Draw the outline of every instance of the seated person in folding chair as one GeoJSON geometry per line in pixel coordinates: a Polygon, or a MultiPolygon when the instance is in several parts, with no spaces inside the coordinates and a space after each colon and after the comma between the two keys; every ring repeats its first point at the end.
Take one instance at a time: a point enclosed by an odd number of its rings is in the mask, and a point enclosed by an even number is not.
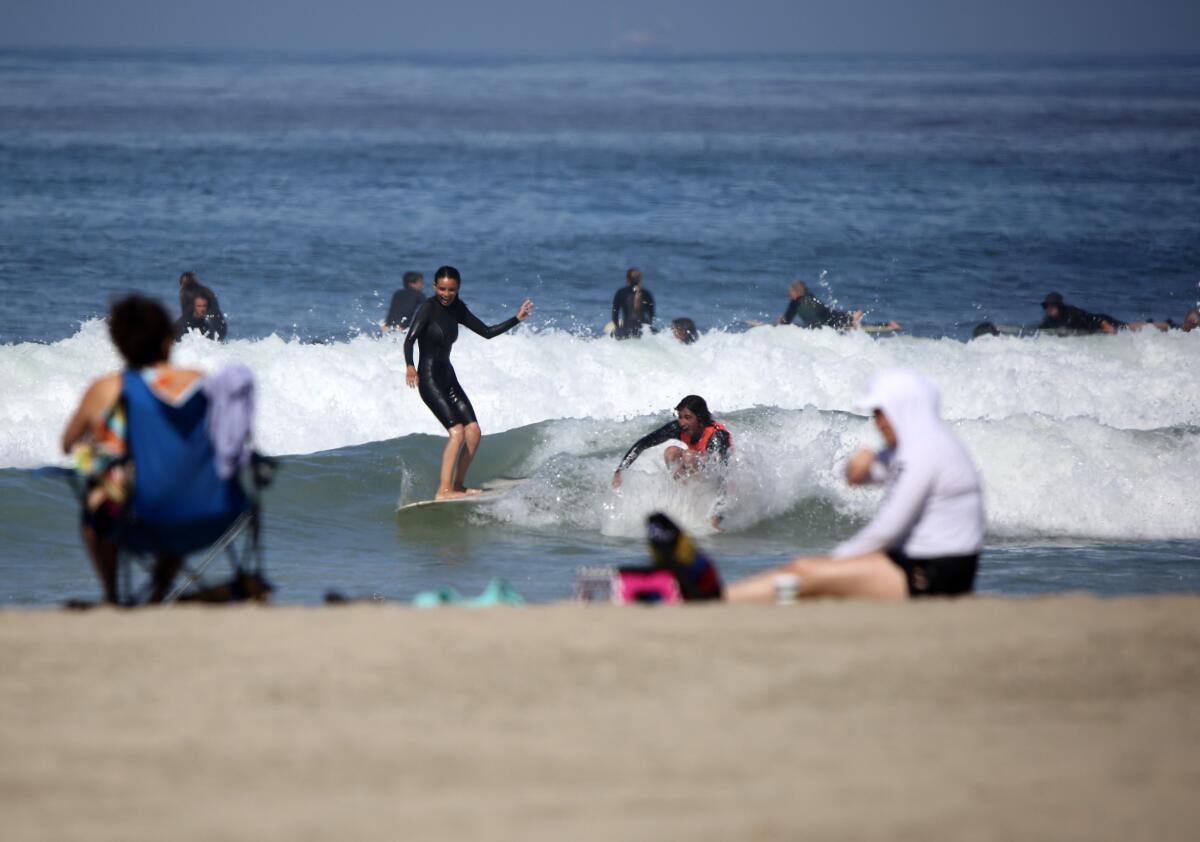
{"type": "Polygon", "coordinates": [[[114,445],[125,453],[114,460],[106,478],[93,487],[85,501],[83,535],[107,603],[119,603],[118,553],[121,549],[157,557],[151,575],[149,602],[164,601],[185,555],[213,544],[252,507],[228,461],[228,454],[215,450],[207,416],[210,399],[201,388],[203,372],[173,366],[169,359],[175,334],[169,315],[157,301],[133,294],[114,303],[109,316],[109,332],[127,368],[102,376],[90,385],[62,434],[64,453],[78,444],[114,445]],[[125,473],[114,482],[114,470],[125,473]]]}

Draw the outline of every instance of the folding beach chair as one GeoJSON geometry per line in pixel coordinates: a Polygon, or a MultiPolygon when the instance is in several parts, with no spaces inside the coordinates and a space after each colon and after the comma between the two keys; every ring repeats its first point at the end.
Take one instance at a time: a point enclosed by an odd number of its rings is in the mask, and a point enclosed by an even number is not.
{"type": "Polygon", "coordinates": [[[107,538],[118,546],[117,595],[121,605],[136,605],[145,602],[151,593],[156,557],[165,556],[186,559],[165,602],[223,594],[221,601],[267,597],[271,588],[263,576],[263,563],[260,540],[261,492],[273,478],[276,462],[251,451],[246,467],[224,480],[219,476],[216,451],[209,434],[207,419],[209,399],[199,387],[172,405],[154,393],[140,372],[128,371],[122,375],[122,400],[125,418],[126,462],[132,464],[132,485],[128,503],[107,538]],[[232,578],[219,587],[206,586],[201,577],[222,553],[228,557],[232,578]],[[186,557],[203,551],[199,561],[188,565],[186,557]],[[148,575],[139,577],[136,566],[148,575]]]}

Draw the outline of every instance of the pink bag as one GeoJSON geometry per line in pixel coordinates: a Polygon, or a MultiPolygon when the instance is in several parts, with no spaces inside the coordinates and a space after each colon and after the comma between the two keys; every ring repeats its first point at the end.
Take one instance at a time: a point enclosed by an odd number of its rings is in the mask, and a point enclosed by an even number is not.
{"type": "Polygon", "coordinates": [[[670,571],[650,568],[636,568],[624,567],[618,569],[613,596],[613,601],[617,604],[663,604],[680,603],[682,599],[677,580],[670,571]]]}

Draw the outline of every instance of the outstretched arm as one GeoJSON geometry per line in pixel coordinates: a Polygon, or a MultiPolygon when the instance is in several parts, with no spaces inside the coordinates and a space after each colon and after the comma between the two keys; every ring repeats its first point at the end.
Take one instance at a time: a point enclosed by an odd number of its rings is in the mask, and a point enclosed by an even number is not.
{"type": "MultiPolygon", "coordinates": [[[[521,313],[502,322],[494,325],[487,325],[470,311],[460,300],[458,310],[458,322],[485,339],[491,339],[515,327],[522,319],[521,313]]],[[[526,310],[523,303],[521,310],[526,310]]]]}
{"type": "Polygon", "coordinates": [[[641,452],[664,442],[680,438],[681,430],[678,420],[671,422],[641,438],[630,447],[618,466],[614,475],[614,485],[619,485],[619,474],[637,459],[641,452]]]}

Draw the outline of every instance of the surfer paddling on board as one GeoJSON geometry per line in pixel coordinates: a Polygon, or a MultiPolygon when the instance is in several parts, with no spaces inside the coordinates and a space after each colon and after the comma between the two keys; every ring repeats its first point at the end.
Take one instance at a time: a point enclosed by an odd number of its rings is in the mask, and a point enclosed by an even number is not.
{"type": "Polygon", "coordinates": [[[901,330],[900,324],[893,320],[884,323],[862,324],[864,311],[860,309],[851,313],[828,306],[816,298],[803,281],[796,280],[788,288],[789,303],[784,315],[779,318],[778,324],[793,324],[797,318],[802,326],[808,328],[831,327],[839,331],[858,329],[873,331],[901,330]]]}
{"type": "MultiPolygon", "coordinates": [[[[643,437],[633,444],[620,462],[612,478],[612,488],[620,488],[622,481],[622,472],[637,459],[641,452],[664,442],[675,440],[683,442],[685,448],[673,445],[663,452],[666,466],[676,480],[681,480],[712,468],[726,465],[732,448],[732,437],[724,425],[713,419],[704,399],[697,395],[687,395],[676,405],[677,418],[643,437]]],[[[720,528],[720,499],[712,519],[714,528],[720,528]]]]}
{"type": "Polygon", "coordinates": [[[460,324],[488,340],[513,328],[533,312],[533,302],[527,299],[521,304],[516,316],[495,325],[487,326],[470,311],[458,296],[461,280],[458,270],[450,265],[437,269],[434,280],[434,295],[423,303],[414,314],[404,345],[407,366],[406,383],[410,388],[418,388],[421,398],[448,432],[449,439],[444,450],[436,499],[440,500],[479,493],[481,489],[468,489],[465,485],[466,473],[479,447],[481,431],[469,398],[459,383],[450,360],[451,349],[457,338],[460,324]],[[414,365],[414,344],[420,349],[420,365],[414,365]]]}

